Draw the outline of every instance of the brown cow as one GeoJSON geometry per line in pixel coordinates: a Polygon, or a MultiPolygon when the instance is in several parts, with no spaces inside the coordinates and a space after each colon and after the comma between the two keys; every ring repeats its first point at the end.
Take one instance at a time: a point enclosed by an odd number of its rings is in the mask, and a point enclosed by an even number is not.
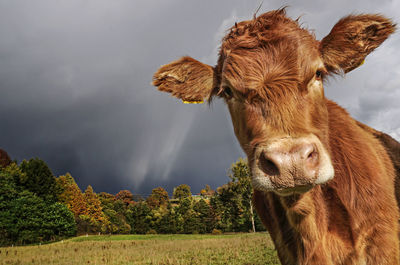
{"type": "Polygon", "coordinates": [[[263,14],[251,20],[237,23],[223,39],[217,66],[211,67],[188,57],[184,57],[160,68],[154,75],[153,83],[159,90],[168,92],[185,101],[210,100],[214,97],[222,97],[229,108],[236,136],[247,156],[251,170],[254,195],[253,201],[259,215],[274,241],[282,264],[369,264],[374,265],[399,264],[398,209],[395,193],[395,170],[399,165],[392,161],[399,153],[399,144],[390,137],[356,121],[341,107],[324,97],[323,81],[329,74],[346,73],[359,66],[367,55],[382,43],[395,29],[395,25],[389,20],[380,15],[351,15],[340,20],[326,37],[319,41],[295,21],[287,17],[284,8],[263,14]]]}

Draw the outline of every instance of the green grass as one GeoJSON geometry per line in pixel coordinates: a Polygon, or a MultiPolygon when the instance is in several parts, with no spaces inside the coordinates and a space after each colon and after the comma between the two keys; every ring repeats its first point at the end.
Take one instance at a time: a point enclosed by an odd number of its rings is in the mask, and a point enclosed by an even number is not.
{"type": "Polygon", "coordinates": [[[268,264],[272,265],[279,264],[272,242],[266,233],[240,233],[238,234],[210,235],[141,235],[83,236],[47,245],[6,248],[0,248],[0,264],[117,264],[212,264],[268,264]]]}

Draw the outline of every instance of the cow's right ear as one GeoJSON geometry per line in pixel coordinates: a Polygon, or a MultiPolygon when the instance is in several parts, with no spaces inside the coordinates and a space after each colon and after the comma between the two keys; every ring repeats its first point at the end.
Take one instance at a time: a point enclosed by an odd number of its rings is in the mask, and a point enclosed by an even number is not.
{"type": "Polygon", "coordinates": [[[159,68],[153,77],[153,85],[158,87],[158,90],[167,92],[187,103],[195,103],[202,102],[209,99],[214,83],[214,71],[213,67],[202,63],[190,57],[182,57],[181,59],[172,62],[159,68]]]}

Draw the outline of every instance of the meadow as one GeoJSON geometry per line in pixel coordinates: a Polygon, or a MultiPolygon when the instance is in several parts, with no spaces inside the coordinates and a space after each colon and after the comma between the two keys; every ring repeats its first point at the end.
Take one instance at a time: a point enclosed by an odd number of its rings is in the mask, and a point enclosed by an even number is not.
{"type": "Polygon", "coordinates": [[[267,264],[274,265],[279,263],[273,244],[267,233],[238,233],[234,234],[210,235],[142,235],[82,236],[50,244],[29,246],[0,248],[0,264],[58,264],[139,264],[203,264],[267,264]]]}

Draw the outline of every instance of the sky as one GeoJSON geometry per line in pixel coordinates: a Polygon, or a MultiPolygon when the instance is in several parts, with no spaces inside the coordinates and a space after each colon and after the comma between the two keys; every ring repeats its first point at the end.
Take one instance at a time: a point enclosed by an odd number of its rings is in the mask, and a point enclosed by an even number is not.
{"type": "MultiPolygon", "coordinates": [[[[89,184],[98,192],[116,193],[126,188],[137,194],[148,195],[154,187],[162,186],[171,193],[173,188],[181,184],[189,184],[196,195],[207,183],[214,189],[228,182],[227,172],[231,164],[244,155],[236,140],[227,108],[221,100],[217,100],[211,105],[186,105],[166,94],[158,92],[151,84],[152,76],[159,66],[187,55],[210,65],[215,65],[220,41],[228,29],[238,21],[251,19],[262,1],[221,0],[217,1],[167,0],[35,0],[0,0],[0,146],[16,161],[38,157],[45,161],[57,177],[69,172],[83,191],[89,184]]],[[[325,84],[325,95],[347,109],[353,117],[400,140],[400,32],[393,35],[374,52],[367,57],[365,64],[344,76],[331,79],[325,84]]],[[[300,19],[303,26],[313,31],[318,39],[323,38],[340,18],[351,13],[382,13],[400,24],[400,0],[364,1],[289,1],[264,0],[259,14],[285,6],[290,17],[300,19]]]]}

